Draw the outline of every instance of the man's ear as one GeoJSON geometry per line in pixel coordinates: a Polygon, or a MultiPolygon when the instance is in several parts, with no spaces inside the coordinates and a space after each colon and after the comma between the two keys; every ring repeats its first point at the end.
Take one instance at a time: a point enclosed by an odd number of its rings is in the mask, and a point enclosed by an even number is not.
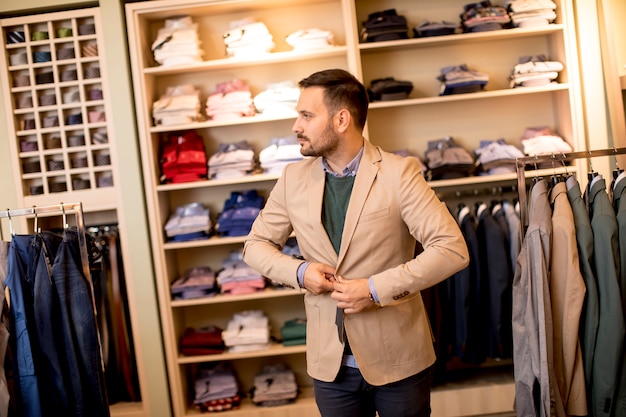
{"type": "Polygon", "coordinates": [[[336,126],[339,132],[343,132],[346,131],[351,121],[351,116],[350,112],[346,109],[342,109],[336,114],[335,119],[336,126]]]}

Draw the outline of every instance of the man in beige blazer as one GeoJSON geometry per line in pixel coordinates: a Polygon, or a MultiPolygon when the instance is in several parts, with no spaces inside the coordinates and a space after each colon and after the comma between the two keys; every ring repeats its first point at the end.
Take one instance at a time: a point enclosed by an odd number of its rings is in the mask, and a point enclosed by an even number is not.
{"type": "Polygon", "coordinates": [[[442,281],[468,265],[469,255],[460,230],[454,219],[423,178],[419,161],[415,158],[396,156],[370,144],[362,135],[367,115],[368,101],[366,89],[355,77],[343,70],[334,69],[317,72],[300,81],[301,94],[297,106],[298,116],[293,128],[299,139],[304,160],[287,166],[254,224],[244,246],[244,261],[272,280],[303,291],[307,320],[307,371],[313,379],[316,401],[322,416],[400,416],[430,416],[430,367],[435,361],[432,334],[420,291],[442,281]],[[291,232],[295,232],[302,259],[286,256],[281,251],[291,232]],[[425,250],[415,257],[416,240],[425,250]]]}

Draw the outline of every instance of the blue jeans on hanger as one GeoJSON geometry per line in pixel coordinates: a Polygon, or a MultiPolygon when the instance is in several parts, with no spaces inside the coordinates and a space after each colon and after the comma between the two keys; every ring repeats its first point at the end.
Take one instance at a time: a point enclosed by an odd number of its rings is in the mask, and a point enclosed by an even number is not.
{"type": "Polygon", "coordinates": [[[82,265],[78,235],[75,230],[65,230],[63,239],[58,248],[52,267],[53,284],[59,297],[60,316],[57,320],[60,330],[62,350],[59,352],[64,355],[68,368],[70,385],[66,386],[70,403],[74,408],[75,415],[95,417],[110,415],[106,393],[99,340],[92,297],[92,291],[89,281],[92,277],[86,277],[82,265]]]}
{"type": "Polygon", "coordinates": [[[38,239],[31,235],[14,235],[11,240],[8,261],[8,268],[5,283],[10,292],[10,333],[15,336],[11,339],[14,358],[14,373],[16,381],[16,406],[20,415],[24,415],[32,417],[41,417],[42,413],[35,364],[38,343],[34,326],[32,290],[36,263],[39,253],[38,239]]]}

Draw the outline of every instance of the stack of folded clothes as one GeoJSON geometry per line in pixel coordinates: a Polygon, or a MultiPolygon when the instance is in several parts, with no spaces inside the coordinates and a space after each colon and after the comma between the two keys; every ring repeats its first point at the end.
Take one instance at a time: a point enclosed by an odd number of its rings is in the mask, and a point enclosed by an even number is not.
{"type": "Polygon", "coordinates": [[[217,152],[210,156],[208,163],[208,174],[210,179],[240,178],[250,174],[256,169],[256,162],[254,156],[254,151],[251,146],[247,141],[243,140],[235,143],[227,144],[220,144],[217,152]]]}
{"type": "Polygon", "coordinates": [[[222,261],[222,269],[218,272],[217,281],[222,294],[231,294],[236,295],[253,293],[264,289],[266,282],[264,277],[246,264],[243,260],[240,252],[233,252],[227,258],[222,261]]]}
{"type": "Polygon", "coordinates": [[[263,149],[259,153],[259,158],[260,166],[265,173],[276,174],[280,174],[286,165],[293,162],[298,161],[304,158],[300,151],[301,147],[296,136],[292,135],[287,137],[270,139],[270,145],[263,149]]]}
{"type": "Polygon", "coordinates": [[[259,406],[270,407],[283,405],[293,402],[296,398],[299,391],[294,372],[285,364],[265,365],[259,373],[254,378],[254,385],[251,390],[252,402],[259,406]]]}
{"type": "Polygon", "coordinates": [[[482,32],[502,29],[508,27],[511,21],[510,17],[507,11],[503,6],[497,5],[492,5],[489,0],[485,0],[475,3],[469,3],[464,6],[464,11],[461,15],[461,23],[464,32],[482,32]]]}
{"type": "Polygon", "coordinates": [[[364,42],[373,42],[393,40],[404,39],[408,39],[408,27],[407,20],[403,15],[398,15],[396,9],[389,9],[381,11],[375,12],[368,15],[368,21],[362,22],[361,39],[364,42]]]}
{"type": "Polygon", "coordinates": [[[557,16],[555,11],[557,6],[552,0],[507,0],[506,5],[514,27],[523,27],[542,26],[554,23],[557,16]]]}
{"type": "Polygon", "coordinates": [[[425,161],[429,169],[429,174],[432,180],[449,179],[465,177],[469,176],[472,172],[474,167],[474,160],[471,154],[466,150],[460,146],[450,137],[445,138],[428,142],[428,148],[425,154],[425,161]]]}
{"type": "Polygon", "coordinates": [[[562,137],[557,134],[550,128],[546,126],[540,126],[538,127],[530,127],[526,128],[520,140],[521,142],[524,154],[530,156],[546,154],[557,154],[571,152],[572,148],[562,137]]]}
{"type": "Polygon", "coordinates": [[[296,319],[287,320],[283,325],[281,329],[282,344],[285,346],[302,345],[306,343],[306,319],[298,318],[294,318],[296,319]]]}
{"type": "Polygon", "coordinates": [[[294,50],[299,51],[305,51],[326,48],[334,46],[334,36],[332,32],[316,28],[310,28],[308,29],[303,29],[292,33],[285,38],[285,42],[289,45],[293,47],[294,50]]]}
{"type": "Polygon", "coordinates": [[[197,24],[192,21],[191,17],[187,16],[166,19],[164,27],[159,30],[156,38],[151,47],[156,62],[165,66],[170,66],[186,64],[202,61],[203,52],[200,47],[197,30],[197,24]]]}
{"type": "Polygon", "coordinates": [[[195,397],[193,403],[201,412],[214,412],[231,410],[240,408],[241,402],[241,395],[234,372],[226,362],[220,362],[211,368],[207,368],[211,364],[201,364],[194,381],[195,397]]]}
{"type": "Polygon", "coordinates": [[[223,352],[225,348],[222,338],[222,328],[212,325],[201,328],[187,328],[180,340],[180,350],[183,355],[193,356],[194,355],[204,355],[219,354],[223,352]]]}
{"type": "Polygon", "coordinates": [[[457,66],[449,66],[441,68],[438,80],[441,81],[440,96],[447,95],[467,93],[482,91],[485,87],[489,80],[488,74],[483,73],[469,69],[465,63],[457,66]]]}
{"type": "Polygon", "coordinates": [[[437,36],[448,35],[456,33],[460,26],[458,23],[445,21],[436,22],[432,22],[425,19],[419,24],[413,27],[413,33],[415,38],[424,37],[428,37],[437,36]]]}
{"type": "Polygon", "coordinates": [[[235,79],[227,82],[218,83],[216,86],[216,91],[209,95],[206,101],[206,114],[214,120],[231,120],[243,117],[256,115],[256,111],[249,86],[246,82],[240,79],[235,79]]]}
{"type": "Polygon", "coordinates": [[[216,279],[215,272],[208,266],[196,267],[188,269],[184,274],[173,282],[170,287],[171,294],[173,299],[188,299],[208,297],[215,295],[217,291],[216,279]]]}
{"type": "Polygon", "coordinates": [[[286,81],[275,83],[268,85],[266,89],[255,96],[252,100],[257,111],[265,115],[275,115],[279,116],[290,115],[297,115],[296,108],[300,94],[300,90],[293,81],[286,81]]]}
{"type": "Polygon", "coordinates": [[[258,215],[263,205],[264,201],[263,197],[257,194],[257,190],[249,190],[242,192],[235,191],[231,193],[230,197],[225,201],[223,210],[218,217],[216,224],[216,229],[219,234],[223,236],[246,236],[250,231],[252,224],[258,215]]]}
{"type": "Polygon", "coordinates": [[[511,88],[519,87],[538,86],[549,84],[558,78],[559,73],[564,68],[562,63],[558,61],[550,61],[543,55],[536,55],[534,56],[526,56],[520,57],[512,72],[510,84],[511,88]]]}
{"type": "Polygon", "coordinates": [[[168,219],[164,228],[166,236],[170,241],[187,241],[199,239],[206,239],[211,235],[212,223],[210,217],[210,210],[200,202],[195,202],[189,204],[177,207],[172,215],[168,219]]]}
{"type": "Polygon", "coordinates": [[[513,145],[507,144],[504,139],[499,139],[493,141],[485,140],[480,142],[480,147],[474,150],[474,154],[476,157],[476,167],[475,174],[480,175],[490,175],[510,173],[516,172],[516,158],[525,156],[521,150],[513,145]]]}
{"type": "Polygon", "coordinates": [[[229,31],[225,32],[223,36],[227,56],[234,57],[247,58],[256,56],[260,54],[266,54],[270,52],[274,49],[275,45],[273,38],[264,22],[257,22],[252,17],[240,20],[231,22],[229,31]]]}
{"type": "Polygon", "coordinates": [[[243,352],[266,349],[270,348],[270,336],[268,319],[261,310],[245,310],[234,314],[232,318],[229,322],[226,330],[222,332],[222,337],[226,346],[230,352],[243,352]]]}
{"type": "Polygon", "coordinates": [[[370,101],[385,101],[406,99],[413,90],[413,83],[410,81],[397,80],[392,77],[385,77],[387,78],[376,79],[372,80],[367,90],[370,101]]]}
{"type": "Polygon", "coordinates": [[[155,125],[172,125],[189,123],[204,120],[201,114],[200,95],[199,90],[192,85],[187,84],[185,85],[173,86],[167,88],[165,94],[153,103],[152,115],[154,119],[155,125]]]}

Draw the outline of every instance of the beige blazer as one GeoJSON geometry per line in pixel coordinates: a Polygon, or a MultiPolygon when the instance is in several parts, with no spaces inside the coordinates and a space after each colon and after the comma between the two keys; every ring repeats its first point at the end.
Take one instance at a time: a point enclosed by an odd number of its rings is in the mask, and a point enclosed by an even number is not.
{"type": "MultiPolygon", "coordinates": [[[[356,314],[344,315],[344,325],[354,356],[365,379],[373,385],[387,384],[415,374],[433,364],[435,357],[432,334],[420,291],[440,282],[466,266],[469,261],[467,247],[457,224],[445,205],[440,201],[421,175],[421,166],[415,158],[398,156],[385,152],[366,141],[347,212],[340,251],[336,254],[321,222],[321,215],[325,178],[321,158],[310,158],[288,165],[269,196],[265,206],[254,223],[244,246],[244,259],[249,265],[276,282],[298,288],[296,273],[300,261],[279,252],[290,234],[295,232],[301,254],[306,260],[334,265],[338,274],[348,279],[372,277],[381,306],[356,314]],[[414,259],[415,240],[423,245],[424,251],[414,259]]],[[[304,298],[307,321],[307,371],[311,377],[324,381],[333,381],[340,369],[343,351],[336,324],[336,303],[329,294],[317,295],[307,292],[304,298]]]]}

